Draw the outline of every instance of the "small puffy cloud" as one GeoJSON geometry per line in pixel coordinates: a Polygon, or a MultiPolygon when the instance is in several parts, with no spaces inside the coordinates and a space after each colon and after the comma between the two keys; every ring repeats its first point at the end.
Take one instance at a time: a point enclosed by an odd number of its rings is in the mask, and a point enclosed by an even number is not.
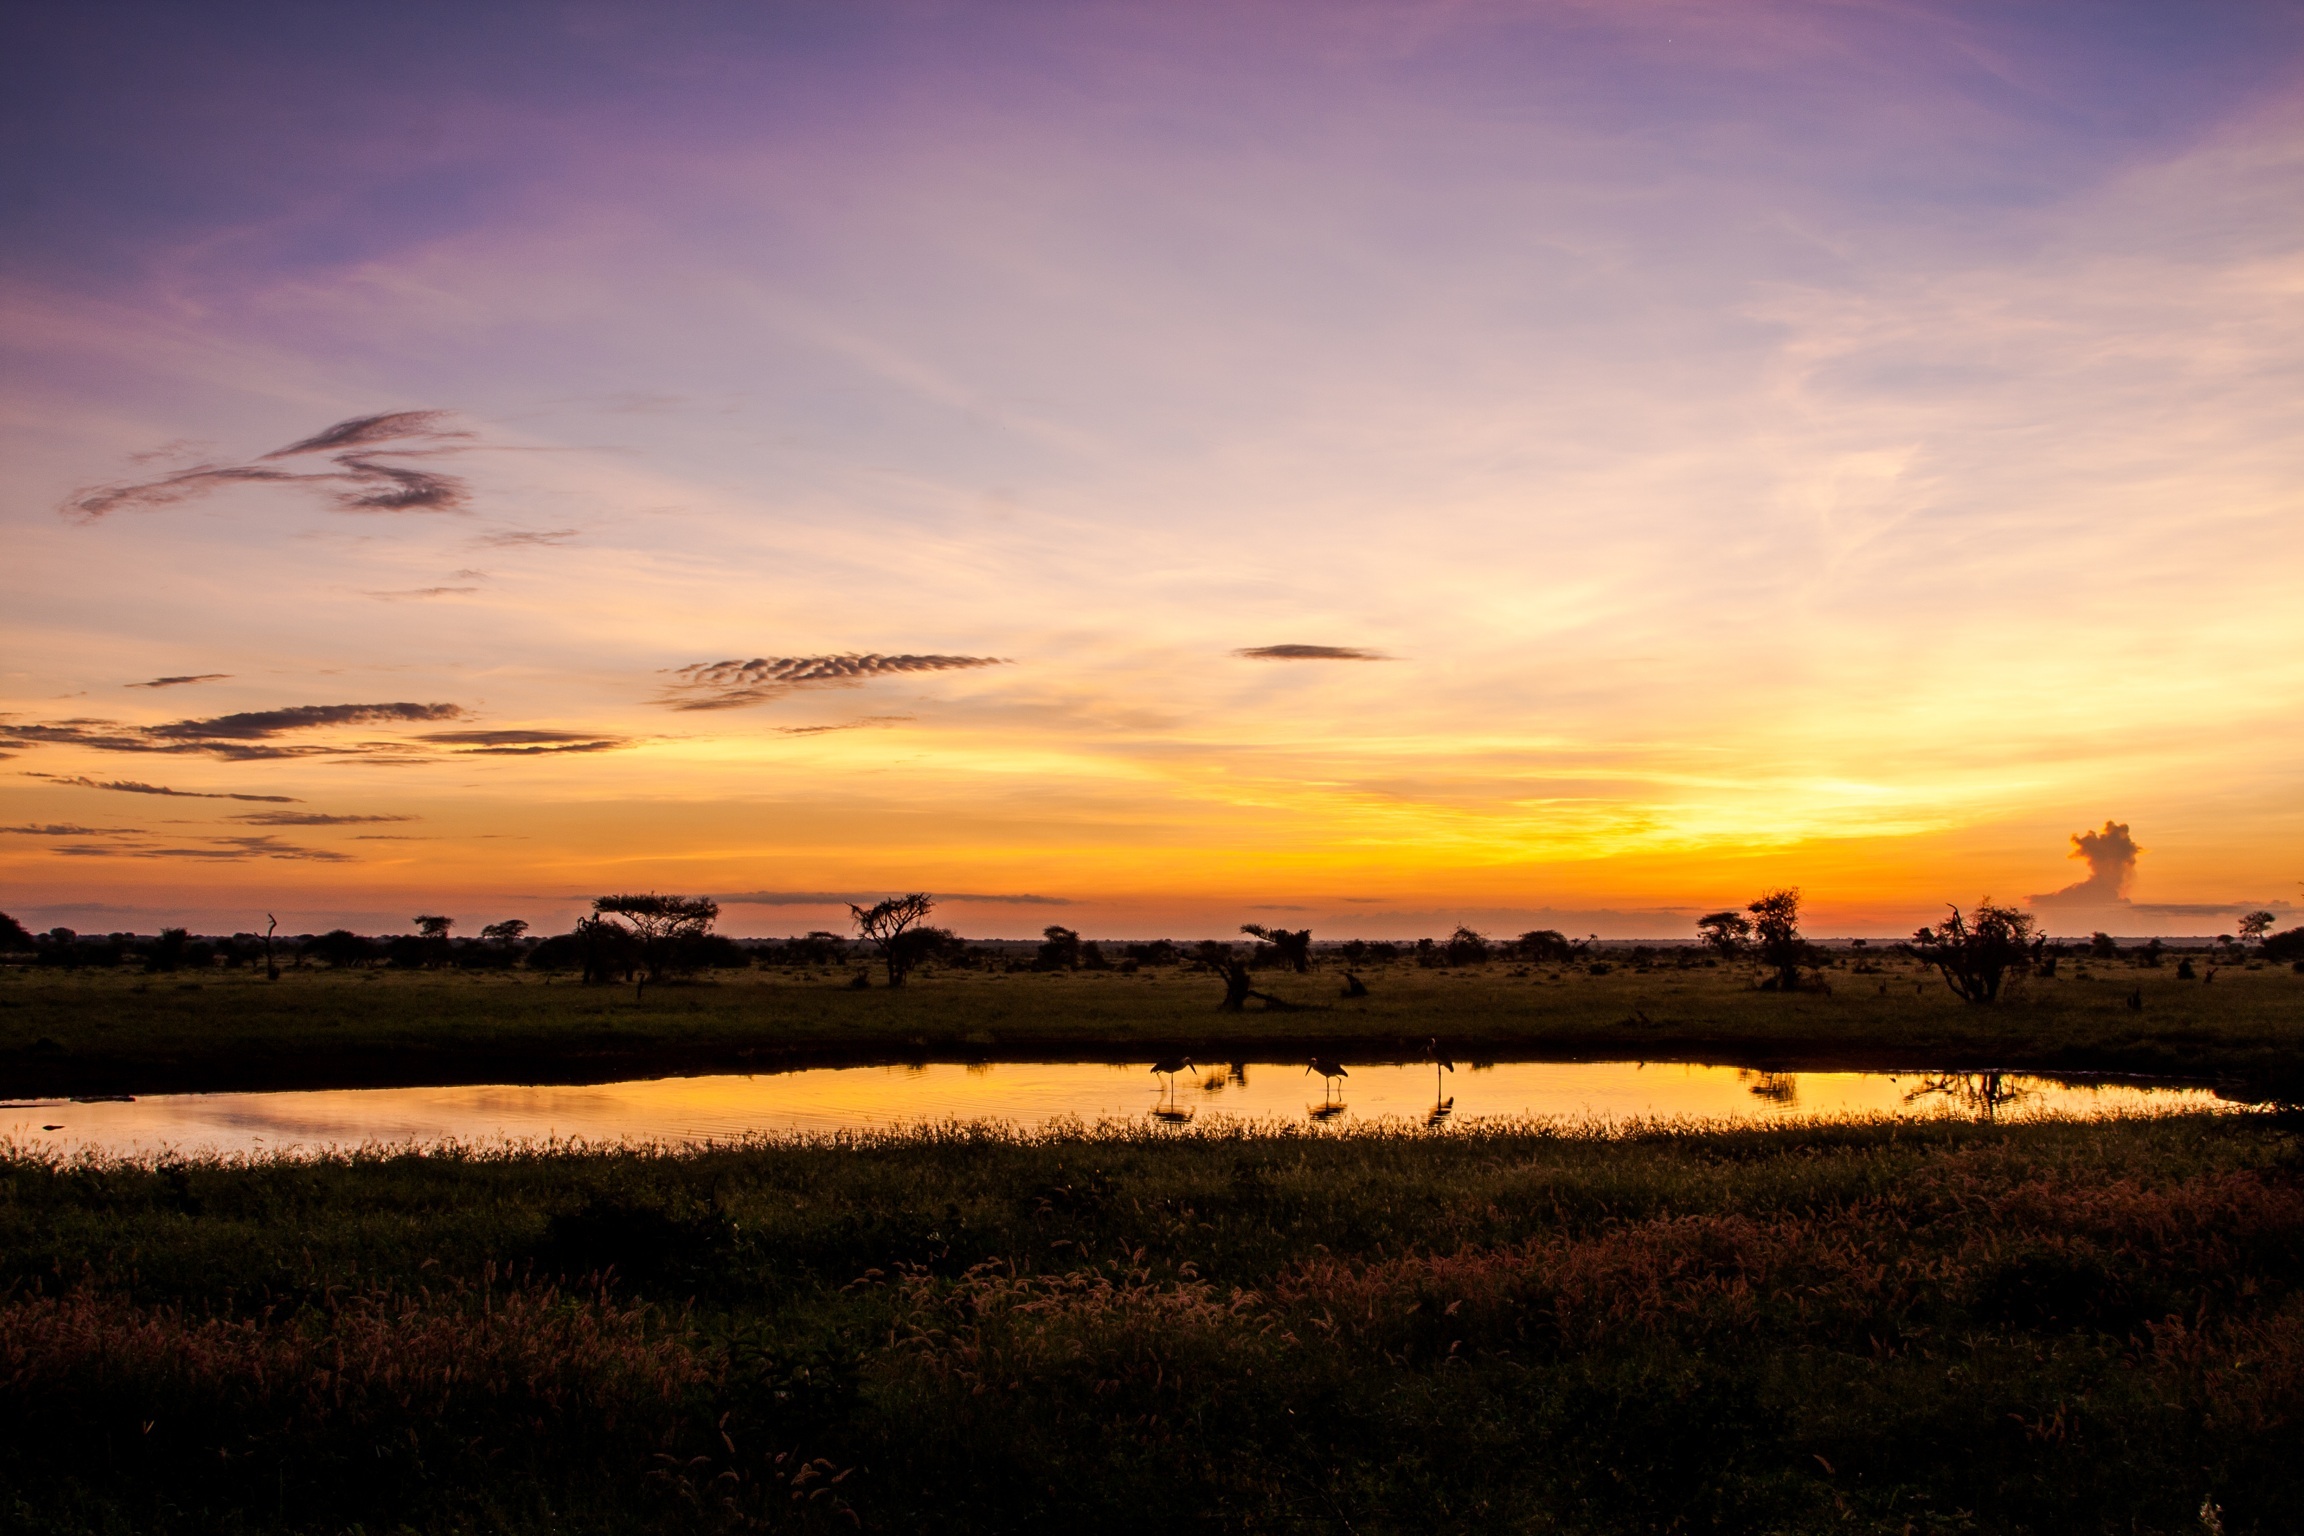
{"type": "Polygon", "coordinates": [[[657,701],[680,711],[702,711],[741,708],[773,700],[798,689],[856,685],[879,678],[912,674],[974,669],[1011,664],[1006,658],[925,654],[846,653],[829,655],[731,660],[694,664],[676,670],[666,696],[657,701]]]}

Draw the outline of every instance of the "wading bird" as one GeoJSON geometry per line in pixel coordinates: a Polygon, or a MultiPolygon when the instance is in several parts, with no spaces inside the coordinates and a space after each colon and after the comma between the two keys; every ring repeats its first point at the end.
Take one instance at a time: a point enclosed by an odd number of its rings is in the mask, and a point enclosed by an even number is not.
{"type": "Polygon", "coordinates": [[[1188,1107],[1179,1107],[1174,1102],[1175,1074],[1192,1069],[1194,1064],[1189,1057],[1172,1056],[1160,1059],[1151,1065],[1151,1072],[1165,1079],[1164,1097],[1152,1112],[1155,1118],[1174,1123],[1191,1118],[1193,1111],[1188,1107]]]}
{"type": "Polygon", "coordinates": [[[1451,1073],[1455,1070],[1453,1061],[1440,1052],[1436,1038],[1428,1041],[1426,1056],[1435,1066],[1435,1104],[1429,1112],[1425,1122],[1428,1128],[1436,1128],[1448,1118],[1453,1109],[1453,1097],[1444,1095],[1442,1072],[1451,1073]]]}
{"type": "Polygon", "coordinates": [[[1350,1075],[1342,1064],[1329,1057],[1313,1056],[1306,1067],[1307,1076],[1315,1071],[1323,1076],[1325,1092],[1322,1104],[1309,1112],[1314,1120],[1325,1120],[1342,1113],[1345,1107],[1336,1097],[1338,1081],[1350,1075]]]}

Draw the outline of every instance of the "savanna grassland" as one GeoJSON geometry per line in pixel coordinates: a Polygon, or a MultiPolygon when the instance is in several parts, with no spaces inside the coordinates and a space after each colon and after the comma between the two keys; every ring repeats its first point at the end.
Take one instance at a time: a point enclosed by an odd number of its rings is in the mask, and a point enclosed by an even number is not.
{"type": "Polygon", "coordinates": [[[2076,1124],[1863,1126],[1604,1136],[1505,1128],[1445,1133],[1012,1136],[972,1133],[663,1153],[522,1152],[130,1165],[0,1161],[0,1474],[7,1527],[27,1531],[1215,1530],[1664,1532],[2269,1532],[2291,1530],[2304,1498],[2304,1170],[2293,1138],[2263,1114],[2076,1124]]]}
{"type": "Polygon", "coordinates": [[[1996,1068],[2234,1079],[2289,1073],[2304,1047],[2304,978],[2282,965],[2226,965],[2209,980],[2183,979],[2175,967],[2067,960],[2055,977],[2027,977],[1991,1007],[1962,1004],[1932,973],[1901,959],[1843,960],[1814,991],[1767,992],[1744,965],[1476,965],[1431,969],[1402,964],[1363,970],[1371,996],[1343,999],[1338,970],[1257,972],[1258,986],[1296,1007],[1220,1013],[1221,983],[1188,967],[1072,972],[920,971],[902,989],[851,987],[853,968],[716,971],[676,985],[587,987],[551,973],[290,969],[274,982],[248,971],[158,974],[17,968],[0,971],[0,1093],[89,1093],[511,1081],[596,1081],[636,1075],[913,1059],[1146,1059],[1176,1049],[1211,1059],[1287,1060],[1317,1050],[1363,1059],[1411,1059],[1433,1038],[1464,1057],[1695,1059],[1772,1068],[1996,1068]]]}

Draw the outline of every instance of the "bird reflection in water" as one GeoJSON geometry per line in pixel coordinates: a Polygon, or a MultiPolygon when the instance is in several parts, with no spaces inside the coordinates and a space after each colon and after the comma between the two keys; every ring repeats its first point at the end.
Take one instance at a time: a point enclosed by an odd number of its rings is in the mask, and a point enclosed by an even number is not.
{"type": "Polygon", "coordinates": [[[1757,1072],[1738,1072],[1739,1079],[1746,1082],[1751,1095],[1782,1108],[1791,1108],[1797,1103],[1798,1085],[1796,1077],[1791,1074],[1761,1071],[1757,1072]]]}
{"type": "Polygon", "coordinates": [[[1347,1108],[1340,1100],[1340,1082],[1350,1074],[1341,1063],[1325,1056],[1314,1056],[1307,1065],[1306,1076],[1316,1072],[1322,1076],[1324,1084],[1324,1099],[1318,1107],[1308,1107],[1308,1114],[1315,1122],[1325,1122],[1343,1114],[1347,1108]]]}
{"type": "Polygon", "coordinates": [[[1965,1110],[1981,1122],[1989,1123],[1995,1120],[2002,1109],[2030,1096],[2031,1090],[2020,1086],[2013,1077],[1994,1071],[1978,1073],[1939,1074],[1922,1078],[1918,1086],[1904,1093],[1904,1101],[1909,1104],[1931,1097],[1941,1097],[1965,1110]]]}

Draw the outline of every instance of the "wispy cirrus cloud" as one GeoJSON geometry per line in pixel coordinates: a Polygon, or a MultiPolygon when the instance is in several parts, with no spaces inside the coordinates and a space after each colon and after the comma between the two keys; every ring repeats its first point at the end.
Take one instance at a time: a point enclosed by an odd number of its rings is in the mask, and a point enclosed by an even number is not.
{"type": "Polygon", "coordinates": [[[0,741],[24,746],[67,745],[107,752],[173,755],[206,755],[231,760],[260,760],[307,757],[372,756],[406,750],[403,744],[388,742],[282,744],[275,739],[292,732],[356,725],[442,721],[462,718],[465,712],[458,704],[406,702],[306,705],[139,726],[101,719],[77,718],[34,725],[0,721],[0,741]]]}
{"type": "Polygon", "coordinates": [[[142,682],[128,683],[125,687],[143,689],[159,689],[227,680],[231,674],[198,674],[194,675],[166,676],[142,682]]]}
{"type": "MultiPolygon", "coordinates": [[[[865,905],[884,899],[889,892],[844,892],[788,890],[759,890],[716,895],[713,899],[727,905],[784,906],[865,905]]],[[[1077,904],[1071,899],[1031,893],[934,893],[934,900],[940,903],[963,904],[1061,907],[1077,904]]]]}
{"type": "Polygon", "coordinates": [[[916,717],[909,715],[881,715],[862,717],[853,721],[804,726],[776,727],[777,733],[796,736],[809,736],[863,729],[877,729],[913,721],[916,717]]]}
{"type": "Polygon", "coordinates": [[[474,542],[483,546],[497,548],[547,547],[562,547],[578,538],[580,530],[572,528],[553,530],[509,530],[477,536],[474,542]]]}
{"type": "Polygon", "coordinates": [[[1343,661],[1383,661],[1396,659],[1384,653],[1364,648],[1298,643],[1285,643],[1236,649],[1232,654],[1245,659],[1293,661],[1316,660],[1343,661]]]}
{"type": "Polygon", "coordinates": [[[947,671],[970,670],[1012,664],[1007,658],[929,654],[846,653],[831,655],[767,658],[700,663],[676,669],[666,694],[656,702],[680,711],[705,711],[742,708],[770,701],[804,688],[855,686],[878,678],[947,671]]]}
{"type": "Polygon", "coordinates": [[[0,827],[0,833],[16,835],[52,837],[114,836],[143,835],[143,828],[101,828],[70,824],[28,824],[19,826],[0,827]]]}
{"type": "Polygon", "coordinates": [[[231,819],[254,825],[271,826],[338,826],[409,822],[420,818],[408,815],[388,814],[341,814],[314,812],[276,811],[240,814],[231,819]]]}
{"type": "Polygon", "coordinates": [[[135,781],[122,780],[102,781],[79,775],[57,775],[27,771],[27,776],[66,786],[125,793],[176,798],[189,798],[268,803],[297,803],[297,797],[277,794],[190,791],[135,781]]]}
{"type": "Polygon", "coordinates": [[[530,756],[569,753],[590,753],[621,749],[634,744],[631,738],[594,733],[532,729],[505,729],[424,733],[415,739],[428,744],[447,747],[461,755],[499,755],[530,756]]]}
{"type": "Polygon", "coordinates": [[[461,478],[399,461],[458,451],[474,434],[452,427],[449,412],[415,409],[350,418],[244,464],[201,464],[150,479],[83,487],[67,497],[60,510],[75,521],[94,521],[118,511],[152,511],[203,497],[230,486],[253,484],[304,485],[324,490],[334,508],[357,512],[459,511],[469,503],[469,487],[461,478]],[[312,470],[281,463],[325,453],[332,468],[312,470]]]}
{"type": "Polygon", "coordinates": [[[154,860],[187,860],[209,862],[232,862],[263,859],[334,863],[354,862],[353,854],[289,843],[269,834],[214,838],[199,846],[160,847],[138,844],[64,844],[52,850],[60,856],[82,858],[124,858],[154,860]]]}

